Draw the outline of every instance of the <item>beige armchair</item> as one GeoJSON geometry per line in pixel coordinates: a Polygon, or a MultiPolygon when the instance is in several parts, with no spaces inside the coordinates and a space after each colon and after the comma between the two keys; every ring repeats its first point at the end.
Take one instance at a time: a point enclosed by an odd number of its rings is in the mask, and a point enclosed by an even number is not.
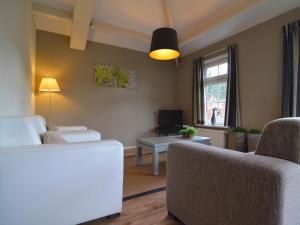
{"type": "Polygon", "coordinates": [[[170,145],[167,158],[167,206],[169,213],[180,220],[186,225],[300,225],[300,219],[300,134],[300,118],[289,118],[276,120],[268,124],[265,128],[255,154],[247,154],[189,142],[183,142],[170,145]]]}

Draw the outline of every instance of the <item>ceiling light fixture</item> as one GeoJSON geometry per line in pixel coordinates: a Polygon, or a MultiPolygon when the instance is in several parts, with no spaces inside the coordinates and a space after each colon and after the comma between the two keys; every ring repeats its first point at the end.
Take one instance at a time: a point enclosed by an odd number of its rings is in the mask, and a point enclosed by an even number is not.
{"type": "Polygon", "coordinates": [[[159,28],[154,31],[152,35],[151,45],[149,55],[152,58],[158,60],[170,60],[178,58],[180,55],[178,43],[177,33],[174,29],[167,27],[162,27],[164,28],[159,28]]]}

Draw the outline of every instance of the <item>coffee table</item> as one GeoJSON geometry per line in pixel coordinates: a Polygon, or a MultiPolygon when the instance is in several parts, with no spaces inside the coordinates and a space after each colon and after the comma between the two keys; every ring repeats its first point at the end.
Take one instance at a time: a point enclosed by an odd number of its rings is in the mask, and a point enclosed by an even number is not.
{"type": "Polygon", "coordinates": [[[185,139],[181,137],[183,136],[167,136],[165,137],[155,137],[143,138],[137,139],[137,148],[136,161],[137,165],[141,165],[143,164],[142,159],[142,150],[148,150],[152,151],[152,172],[155,176],[159,175],[159,153],[163,152],[167,152],[169,144],[184,140],[186,141],[190,141],[204,144],[209,145],[211,145],[211,139],[207,137],[195,136],[191,139],[185,139]]]}

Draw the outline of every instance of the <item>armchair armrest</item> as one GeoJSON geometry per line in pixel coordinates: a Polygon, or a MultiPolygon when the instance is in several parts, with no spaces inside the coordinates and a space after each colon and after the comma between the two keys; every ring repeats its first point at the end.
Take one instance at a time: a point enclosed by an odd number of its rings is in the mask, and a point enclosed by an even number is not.
{"type": "Polygon", "coordinates": [[[46,144],[66,143],[86,142],[95,141],[100,141],[101,139],[101,135],[99,132],[92,130],[74,130],[70,131],[49,131],[45,132],[43,139],[43,143],[46,144]]]}
{"type": "Polygon", "coordinates": [[[214,224],[249,225],[253,224],[274,225],[278,225],[299,224],[300,218],[298,211],[300,204],[300,165],[284,160],[268,157],[242,153],[194,143],[186,142],[183,142],[170,145],[167,157],[167,204],[168,210],[180,219],[186,224],[196,225],[200,222],[204,224],[214,224]]]}
{"type": "Polygon", "coordinates": [[[1,224],[30,224],[34,225],[41,224],[45,225],[60,224],[77,224],[122,211],[123,167],[123,145],[116,141],[102,141],[98,142],[67,144],[55,144],[32,146],[15,147],[0,149],[0,212],[1,224]]]}

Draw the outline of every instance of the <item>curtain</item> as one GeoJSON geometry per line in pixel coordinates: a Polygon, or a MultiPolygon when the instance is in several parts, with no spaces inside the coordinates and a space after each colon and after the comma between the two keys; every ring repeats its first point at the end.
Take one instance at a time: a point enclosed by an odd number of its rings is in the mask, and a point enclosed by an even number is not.
{"type": "Polygon", "coordinates": [[[282,69],[282,98],[281,111],[282,117],[300,116],[300,67],[300,59],[299,55],[300,49],[300,20],[283,26],[283,59],[282,64],[283,62],[282,69]]]}
{"type": "Polygon", "coordinates": [[[200,57],[200,58],[195,59],[193,62],[193,89],[192,108],[193,124],[195,125],[200,124],[205,124],[204,113],[204,74],[203,70],[204,64],[204,59],[200,57]]]}
{"type": "Polygon", "coordinates": [[[237,57],[237,47],[236,45],[232,45],[227,47],[228,53],[228,70],[227,91],[226,102],[225,113],[225,117],[224,126],[235,127],[241,126],[240,106],[239,103],[239,94],[238,75],[237,66],[238,62],[237,57]]]}

